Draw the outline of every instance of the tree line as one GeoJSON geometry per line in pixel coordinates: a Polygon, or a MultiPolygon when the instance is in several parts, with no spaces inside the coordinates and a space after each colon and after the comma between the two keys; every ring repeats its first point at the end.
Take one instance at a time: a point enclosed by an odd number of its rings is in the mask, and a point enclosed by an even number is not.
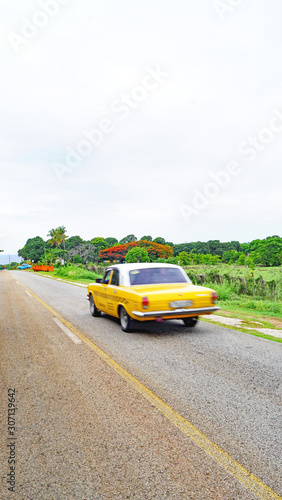
{"type": "Polygon", "coordinates": [[[202,264],[213,265],[221,262],[241,265],[282,266],[282,238],[276,235],[254,240],[248,243],[240,243],[239,241],[221,242],[217,240],[190,242],[175,244],[160,237],[153,238],[149,235],[142,236],[139,240],[134,234],[130,234],[119,240],[114,237],[95,237],[90,240],[83,240],[79,235],[67,237],[67,229],[63,225],[49,231],[46,240],[39,236],[28,239],[23,248],[19,249],[18,253],[23,259],[38,262],[54,263],[59,260],[76,264],[85,264],[89,262],[120,261],[126,261],[130,258],[139,261],[154,261],[158,260],[179,263],[183,265],[196,264],[202,264]],[[130,257],[125,257],[131,252],[130,257]]]}

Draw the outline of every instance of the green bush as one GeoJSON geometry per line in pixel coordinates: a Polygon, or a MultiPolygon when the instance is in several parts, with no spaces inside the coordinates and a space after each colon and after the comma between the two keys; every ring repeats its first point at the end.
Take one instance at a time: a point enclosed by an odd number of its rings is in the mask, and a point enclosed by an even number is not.
{"type": "Polygon", "coordinates": [[[150,259],[148,253],[144,248],[140,247],[134,247],[128,251],[125,257],[126,262],[129,263],[146,262],[150,262],[150,259]]]}
{"type": "Polygon", "coordinates": [[[82,260],[80,256],[79,255],[75,255],[72,260],[74,264],[82,263],[82,260]]]}
{"type": "Polygon", "coordinates": [[[216,284],[207,282],[203,285],[209,288],[215,289],[218,294],[218,300],[223,301],[230,300],[231,298],[235,299],[236,297],[236,291],[226,283],[220,284],[216,284]]]}
{"type": "Polygon", "coordinates": [[[177,264],[177,258],[175,257],[169,257],[166,261],[166,263],[173,264],[177,264]]]}

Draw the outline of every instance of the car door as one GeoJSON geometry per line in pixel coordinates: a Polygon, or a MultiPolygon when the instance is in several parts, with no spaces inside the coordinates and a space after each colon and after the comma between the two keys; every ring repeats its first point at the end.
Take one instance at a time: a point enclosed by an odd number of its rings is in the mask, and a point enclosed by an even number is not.
{"type": "Polygon", "coordinates": [[[110,282],[110,278],[112,273],[111,269],[107,271],[106,272],[102,280],[101,286],[101,290],[97,298],[98,298],[98,308],[102,311],[107,313],[107,293],[108,283],[110,282]]]}
{"type": "Polygon", "coordinates": [[[107,310],[108,314],[112,315],[116,315],[118,290],[119,284],[119,270],[114,268],[110,283],[107,288],[107,310]]]}

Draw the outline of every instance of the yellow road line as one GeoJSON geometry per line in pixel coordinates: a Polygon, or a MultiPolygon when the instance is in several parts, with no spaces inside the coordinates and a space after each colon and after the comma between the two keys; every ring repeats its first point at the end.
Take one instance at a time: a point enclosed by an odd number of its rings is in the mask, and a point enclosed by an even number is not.
{"type": "Polygon", "coordinates": [[[230,473],[234,476],[258,496],[264,500],[282,500],[282,498],[269,487],[263,483],[260,479],[246,469],[238,462],[227,453],[222,450],[214,443],[184,418],[174,410],[123,368],[70,323],[21,283],[26,290],[86,344],[101,358],[155,407],[178,427],[183,432],[195,442],[198,446],[212,457],[230,473]]]}

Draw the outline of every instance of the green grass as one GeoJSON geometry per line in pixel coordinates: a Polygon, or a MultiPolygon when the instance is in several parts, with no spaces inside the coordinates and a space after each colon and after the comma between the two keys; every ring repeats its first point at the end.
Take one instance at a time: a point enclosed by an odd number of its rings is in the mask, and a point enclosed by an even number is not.
{"type": "Polygon", "coordinates": [[[278,300],[271,300],[259,297],[254,297],[242,294],[238,294],[234,288],[226,283],[218,284],[207,282],[203,285],[215,289],[218,294],[218,304],[222,309],[230,311],[236,311],[245,313],[252,313],[253,315],[275,317],[282,319],[282,301],[278,300]]]}
{"type": "Polygon", "coordinates": [[[274,317],[282,319],[282,302],[274,302],[267,300],[252,299],[241,297],[237,299],[231,299],[223,301],[218,301],[219,306],[225,310],[232,311],[236,311],[244,313],[251,313],[256,316],[262,316],[274,317]]]}
{"type": "Polygon", "coordinates": [[[50,276],[66,280],[73,282],[84,284],[88,284],[95,281],[96,278],[101,278],[101,275],[91,271],[72,265],[70,266],[56,268],[51,272],[40,272],[40,274],[46,276],[50,276]]]}

